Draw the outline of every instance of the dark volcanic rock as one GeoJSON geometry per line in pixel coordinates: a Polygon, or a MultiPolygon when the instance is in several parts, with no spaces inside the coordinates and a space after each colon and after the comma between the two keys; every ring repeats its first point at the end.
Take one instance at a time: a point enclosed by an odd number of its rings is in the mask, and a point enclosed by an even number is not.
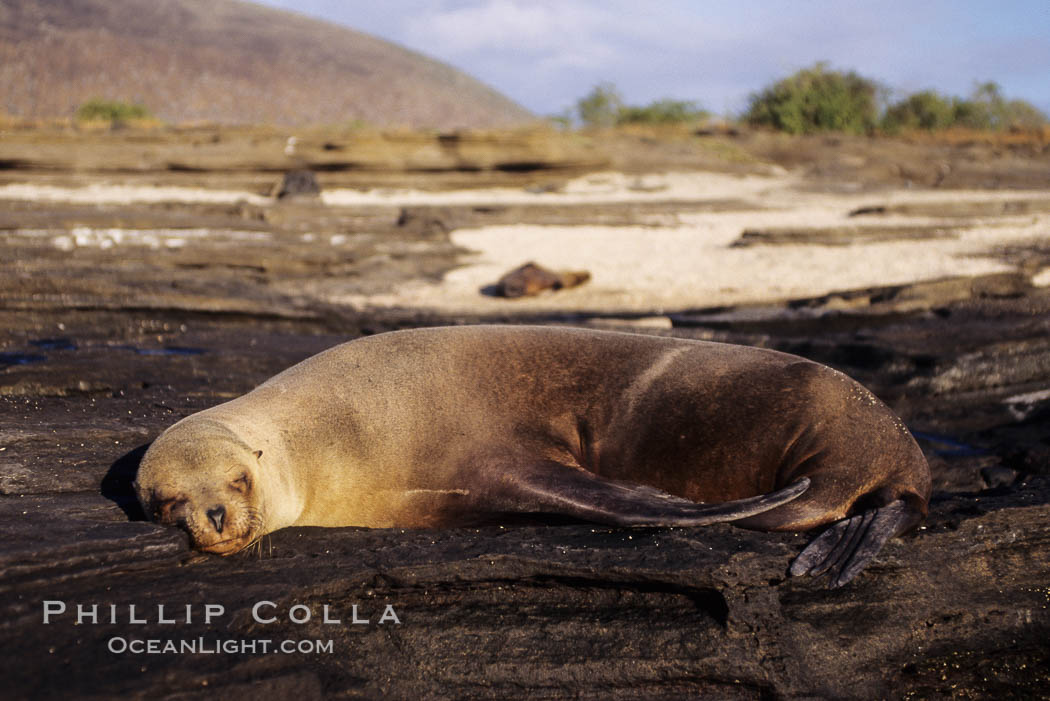
{"type": "Polygon", "coordinates": [[[786,245],[809,244],[832,246],[841,246],[886,241],[907,241],[956,237],[956,229],[963,227],[927,226],[853,226],[849,227],[804,228],[780,228],[757,230],[753,229],[745,230],[738,239],[731,243],[731,247],[746,247],[760,245],[786,245]]]}
{"type": "MultiPolygon", "coordinates": [[[[907,377],[893,372],[929,319],[921,316],[845,337],[883,350],[874,355],[840,354],[849,344],[832,334],[800,346],[798,338],[719,331],[721,340],[746,340],[828,357],[889,395],[924,439],[940,485],[927,525],[911,537],[892,542],[863,576],[843,590],[828,591],[824,582],[786,577],[786,567],[808,537],[748,532],[727,525],[700,529],[614,529],[587,525],[515,526],[451,530],[288,529],[269,536],[255,551],[225,558],[191,554],[181,533],[137,521],[129,484],[143,443],[179,417],[244,391],[288,364],[344,339],[305,322],[171,316],[149,322],[83,312],[83,323],[65,315],[65,333],[77,350],[54,351],[54,364],[13,366],[3,371],[6,386],[33,386],[17,378],[47,370],[50,385],[66,386],[90,364],[102,363],[111,391],[95,396],[8,395],[1,401],[4,452],[0,452],[0,627],[4,683],[16,697],[121,697],[135,698],[285,694],[320,697],[591,698],[862,698],[949,695],[960,688],[975,696],[1040,697],[1049,693],[1045,640],[1050,633],[1046,589],[1050,568],[1050,481],[1030,474],[1008,450],[1041,446],[1039,401],[1019,419],[1000,399],[1018,394],[1016,386],[940,395],[907,395],[907,377]],[[111,651],[132,640],[256,643],[255,652],[153,655],[111,651]],[[120,333],[113,345],[223,349],[194,356],[92,351],[96,333],[120,333]],[[313,646],[312,652],[262,654],[262,640],[313,646]],[[101,622],[76,624],[76,604],[97,605],[101,622]],[[63,601],[68,611],[43,625],[44,601],[63,601]],[[257,602],[274,602],[261,610],[277,619],[263,624],[251,617],[257,602]],[[203,605],[222,605],[225,613],[206,624],[203,605]],[[157,621],[160,604],[176,618],[174,625],[157,621]],[[378,622],[389,604],[400,622],[378,622]],[[130,604],[148,623],[128,623],[130,604]]],[[[922,346],[941,366],[980,347],[1006,365],[1015,361],[1001,332],[984,328],[963,307],[953,307],[957,334],[968,336],[965,348],[950,338],[922,346]]],[[[983,303],[983,324],[1008,323],[1015,337],[1039,328],[1017,299],[983,303]]],[[[9,319],[9,339],[47,320],[25,312],[9,319]]],[[[1004,382],[1033,378],[1029,372],[1003,371],[1004,382]]]]}
{"type": "MultiPolygon", "coordinates": [[[[848,291],[766,307],[669,312],[675,335],[772,347],[826,362],[860,379],[901,413],[930,460],[936,484],[929,520],[916,534],[892,542],[855,582],[831,592],[822,581],[786,577],[787,565],[810,536],[749,532],[726,525],[700,529],[620,529],[565,523],[448,530],[287,529],[269,536],[254,550],[228,558],[194,555],[180,532],[143,523],[129,485],[146,443],[177,419],[240,394],[287,366],[351,337],[423,323],[470,323],[478,318],[432,319],[407,309],[361,315],[317,300],[439,275],[457,262],[447,232],[460,225],[522,219],[521,211],[473,208],[338,208],[292,203],[263,208],[205,206],[96,208],[54,205],[61,227],[52,233],[45,214],[19,205],[0,205],[0,249],[0,634],[0,670],[5,698],[645,698],[1045,698],[1050,696],[1048,588],[1050,577],[1050,398],[1050,293],[1019,273],[848,291]],[[210,234],[189,246],[57,246],[50,239],[74,227],[150,227],[157,237],[182,238],[183,228],[204,227],[210,234]],[[194,653],[154,654],[121,649],[150,640],[205,646],[194,653]],[[289,654],[262,652],[262,640],[303,646],[289,654]],[[66,610],[44,625],[45,602],[64,602],[66,610]],[[98,614],[77,624],[77,604],[98,614]],[[208,604],[224,611],[206,622],[208,604]]],[[[641,223],[668,211],[633,206],[601,210],[614,221],[641,223]]],[[[591,217],[595,209],[532,209],[536,222],[591,217]]],[[[587,322],[582,315],[511,320],[587,322]]]]}
{"type": "Polygon", "coordinates": [[[424,239],[447,237],[450,232],[467,221],[467,215],[453,208],[428,206],[402,207],[397,220],[397,226],[403,230],[424,239]]]}
{"type": "MultiPolygon", "coordinates": [[[[227,558],[190,555],[179,532],[140,523],[118,523],[112,511],[92,526],[50,503],[39,519],[5,526],[5,536],[36,535],[34,545],[0,551],[7,576],[0,601],[5,639],[18,639],[22,659],[51,659],[81,694],[143,698],[207,688],[218,695],[250,683],[286,685],[303,673],[326,694],[356,696],[490,698],[584,697],[859,698],[894,696],[907,687],[938,696],[947,691],[942,674],[987,691],[1009,688],[1033,697],[1050,691],[1041,654],[1050,625],[1045,596],[1050,490],[1046,481],[995,496],[937,501],[928,527],[912,538],[893,542],[857,584],[831,592],[818,581],[786,579],[785,568],[805,539],[797,536],[748,533],[728,526],[699,529],[614,529],[590,526],[525,527],[438,531],[290,529],[269,537],[260,551],[227,558]],[[155,657],[106,651],[131,639],[278,641],[331,644],[331,651],[280,655],[252,653],[155,657]],[[103,622],[75,625],[76,604],[103,603],[103,622]],[[67,611],[43,626],[44,601],[64,601],[67,611]],[[203,604],[220,604],[225,613],[208,624],[203,621],[203,604]],[[982,670],[952,667],[959,658],[983,660],[982,670]],[[148,623],[129,625],[129,603],[148,623]],[[178,623],[158,623],[157,604],[178,623]],[[262,624],[251,615],[257,602],[264,603],[262,624]],[[108,622],[110,603],[118,606],[117,623],[108,622]],[[185,604],[194,605],[192,621],[185,622],[185,604]],[[379,622],[389,605],[397,618],[379,622]]],[[[58,697],[67,693],[24,664],[5,668],[8,688],[35,697],[58,697]]]]}
{"type": "Polygon", "coordinates": [[[298,198],[306,198],[310,199],[319,197],[321,189],[313,172],[308,170],[295,170],[288,172],[284,175],[280,184],[276,189],[274,195],[277,199],[298,198]]]}
{"type": "Polygon", "coordinates": [[[946,200],[939,202],[921,202],[899,203],[891,205],[871,205],[858,208],[850,212],[848,216],[880,215],[893,214],[911,216],[950,217],[988,217],[1008,215],[1017,215],[1041,213],[1050,211],[1050,199],[1022,199],[975,201],[956,201],[946,200]]]}

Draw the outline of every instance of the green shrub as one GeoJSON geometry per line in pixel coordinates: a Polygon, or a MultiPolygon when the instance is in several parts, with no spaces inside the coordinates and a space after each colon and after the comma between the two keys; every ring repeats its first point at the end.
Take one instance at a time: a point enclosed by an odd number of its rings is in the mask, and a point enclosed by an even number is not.
{"type": "Polygon", "coordinates": [[[875,127],[877,116],[876,96],[878,89],[877,84],[853,72],[845,73],[827,70],[825,63],[818,63],[814,67],[802,70],[768,87],[751,98],[749,108],[743,118],[752,125],[771,127],[794,134],[800,134],[824,131],[838,131],[854,133],[868,133],[875,127]]]}
{"type": "Polygon", "coordinates": [[[107,100],[99,98],[94,98],[77,107],[76,118],[81,121],[100,121],[121,122],[136,119],[147,119],[152,117],[151,113],[144,105],[113,100],[107,100]]]}
{"type": "Polygon", "coordinates": [[[616,120],[617,124],[677,124],[694,122],[703,120],[709,117],[710,113],[702,109],[695,102],[680,101],[669,99],[656,100],[645,107],[629,106],[621,107],[616,120]]]}
{"type": "MultiPolygon", "coordinates": [[[[605,127],[628,124],[675,124],[699,121],[707,118],[711,115],[692,102],[669,99],[657,100],[646,106],[625,105],[619,92],[612,83],[604,82],[594,87],[585,97],[577,100],[575,112],[581,124],[591,127],[605,127]]],[[[561,125],[571,122],[571,112],[566,114],[549,118],[555,123],[561,125]]]]}
{"type": "Polygon", "coordinates": [[[993,129],[994,118],[991,110],[987,104],[970,100],[957,99],[953,104],[952,125],[977,130],[988,130],[993,129]]]}
{"type": "MultiPolygon", "coordinates": [[[[977,84],[970,98],[964,99],[942,95],[932,90],[919,91],[889,106],[879,119],[878,99],[882,88],[876,83],[855,73],[829,70],[823,62],[773,84],[752,96],[743,120],[751,125],[769,127],[794,134],[834,131],[861,134],[871,133],[877,124],[888,134],[904,130],[934,130],[956,127],[978,130],[1037,129],[1048,124],[1047,116],[1024,100],[1005,100],[998,84],[991,82],[977,84]]],[[[701,121],[711,116],[694,102],[661,99],[644,106],[625,105],[614,84],[606,82],[598,85],[576,103],[575,109],[550,118],[551,124],[568,129],[575,115],[584,126],[597,127],[631,124],[679,124],[701,121]]]]}
{"type": "Polygon", "coordinates": [[[573,118],[571,110],[566,110],[559,114],[546,116],[547,123],[553,128],[564,131],[572,129],[573,123],[573,118]]]}
{"type": "Polygon", "coordinates": [[[601,83],[593,88],[589,94],[577,101],[577,112],[580,120],[585,126],[598,127],[608,127],[614,125],[623,106],[623,101],[615,86],[610,83],[601,83]]]}
{"type": "Polygon", "coordinates": [[[930,130],[947,128],[954,124],[956,101],[942,96],[933,91],[922,91],[911,95],[889,107],[882,120],[882,129],[893,134],[903,129],[923,129],[930,130]]]}
{"type": "Polygon", "coordinates": [[[933,130],[951,127],[960,127],[977,130],[998,130],[1012,128],[1039,128],[1047,123],[1047,117],[1031,104],[1022,100],[1007,101],[1003,98],[1000,87],[994,81],[978,85],[969,99],[944,97],[932,91],[925,91],[913,94],[889,107],[882,121],[882,128],[891,134],[904,129],[920,129],[933,130]]]}
{"type": "Polygon", "coordinates": [[[988,130],[1001,128],[1004,104],[1000,87],[995,82],[986,82],[975,87],[970,99],[966,100],[956,99],[954,107],[953,121],[954,125],[978,130],[988,130]]]}
{"type": "Polygon", "coordinates": [[[1037,128],[1047,123],[1047,117],[1038,109],[1024,100],[1007,100],[1003,97],[1000,86],[993,81],[977,85],[969,100],[956,100],[954,108],[954,125],[975,129],[996,130],[1014,128],[1037,128]]]}
{"type": "Polygon", "coordinates": [[[1006,102],[1003,111],[1003,127],[1029,129],[1038,128],[1046,125],[1048,121],[1047,115],[1027,101],[1017,99],[1006,102]]]}

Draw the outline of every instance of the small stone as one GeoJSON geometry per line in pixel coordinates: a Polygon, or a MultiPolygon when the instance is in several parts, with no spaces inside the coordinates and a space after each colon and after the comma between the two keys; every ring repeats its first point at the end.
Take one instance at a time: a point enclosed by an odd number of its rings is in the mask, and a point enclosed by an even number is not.
{"type": "Polygon", "coordinates": [[[318,198],[321,191],[320,187],[313,172],[308,170],[295,170],[287,172],[274,194],[277,199],[300,198],[318,198]]]}

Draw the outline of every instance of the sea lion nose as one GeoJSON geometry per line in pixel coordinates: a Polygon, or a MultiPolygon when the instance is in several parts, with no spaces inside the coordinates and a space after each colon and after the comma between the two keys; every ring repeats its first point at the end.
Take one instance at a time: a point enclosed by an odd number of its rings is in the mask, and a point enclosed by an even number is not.
{"type": "Polygon", "coordinates": [[[219,505],[206,511],[206,515],[218,533],[221,534],[223,531],[225,512],[225,506],[219,505]]]}

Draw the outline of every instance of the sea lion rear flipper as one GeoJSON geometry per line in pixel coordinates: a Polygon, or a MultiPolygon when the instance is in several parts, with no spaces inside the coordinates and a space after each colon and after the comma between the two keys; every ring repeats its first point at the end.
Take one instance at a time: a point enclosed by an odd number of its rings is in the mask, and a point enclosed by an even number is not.
{"type": "Polygon", "coordinates": [[[559,514],[612,525],[633,526],[696,526],[732,521],[767,511],[795,499],[807,489],[810,481],[805,477],[782,489],[763,495],[727,502],[708,504],[696,503],[647,486],[611,481],[584,471],[559,464],[550,464],[549,469],[517,470],[511,479],[501,484],[503,501],[511,501],[515,510],[559,514]]]}
{"type": "Polygon", "coordinates": [[[852,580],[878,553],[888,540],[914,524],[921,516],[903,500],[897,500],[886,506],[870,510],[836,522],[808,545],[791,564],[790,573],[796,576],[806,574],[818,576],[830,571],[833,576],[828,588],[837,588],[852,580]]]}

